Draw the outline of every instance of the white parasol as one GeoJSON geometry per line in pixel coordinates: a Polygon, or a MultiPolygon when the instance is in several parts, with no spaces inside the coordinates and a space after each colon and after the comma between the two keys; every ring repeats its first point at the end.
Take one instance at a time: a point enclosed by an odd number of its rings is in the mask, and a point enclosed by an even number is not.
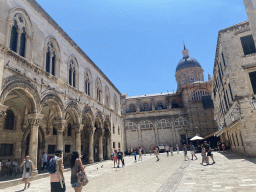
{"type": "Polygon", "coordinates": [[[199,140],[203,140],[205,139],[201,137],[196,135],[197,136],[195,136],[189,140],[191,140],[192,141],[199,140]]]}

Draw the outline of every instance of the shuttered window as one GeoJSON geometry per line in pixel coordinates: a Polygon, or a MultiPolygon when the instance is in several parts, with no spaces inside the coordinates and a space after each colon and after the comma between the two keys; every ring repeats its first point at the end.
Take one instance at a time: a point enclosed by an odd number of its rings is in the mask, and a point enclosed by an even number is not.
{"type": "Polygon", "coordinates": [[[256,71],[254,72],[250,72],[249,74],[251,82],[252,88],[255,95],[256,93],[256,71]]]}
{"type": "Polygon", "coordinates": [[[242,45],[244,53],[244,55],[246,55],[251,54],[256,52],[255,49],[255,45],[252,35],[247,35],[249,36],[242,37],[240,38],[242,45]]]}

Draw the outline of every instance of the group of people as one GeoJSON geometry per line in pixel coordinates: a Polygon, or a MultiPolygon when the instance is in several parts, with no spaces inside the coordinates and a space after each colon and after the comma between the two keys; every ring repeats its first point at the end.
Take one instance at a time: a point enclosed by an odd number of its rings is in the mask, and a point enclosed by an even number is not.
{"type": "MultiPolygon", "coordinates": [[[[51,192],[62,192],[66,191],[65,177],[64,176],[63,171],[64,167],[63,164],[62,155],[63,151],[59,149],[55,151],[55,154],[52,160],[54,163],[54,168],[55,168],[53,173],[50,173],[51,192]]],[[[81,155],[79,158],[79,155],[77,151],[73,151],[71,155],[70,161],[71,173],[71,185],[73,188],[75,192],[81,192],[83,186],[80,185],[78,181],[78,173],[80,173],[80,171],[84,171],[85,167],[87,167],[82,164],[81,157],[82,159],[81,155]]],[[[32,161],[31,161],[29,156],[26,156],[20,166],[21,167],[23,168],[22,180],[25,182],[24,190],[30,187],[31,183],[30,184],[29,179],[34,168],[32,161]]],[[[46,163],[48,164],[43,163],[44,166],[49,166],[49,159],[46,163]]],[[[43,155],[46,159],[45,153],[44,152],[43,155]]]]}
{"type": "Polygon", "coordinates": [[[13,161],[10,160],[12,159],[7,159],[9,160],[0,160],[0,175],[1,177],[6,176],[10,176],[14,174],[16,177],[16,175],[21,173],[22,171],[20,167],[17,159],[13,159],[13,161]]]}
{"type": "Polygon", "coordinates": [[[123,153],[119,148],[118,152],[115,148],[114,151],[112,148],[111,153],[111,157],[114,162],[114,169],[116,164],[118,169],[120,166],[120,162],[122,163],[122,167],[125,165],[123,157],[123,153]]]}

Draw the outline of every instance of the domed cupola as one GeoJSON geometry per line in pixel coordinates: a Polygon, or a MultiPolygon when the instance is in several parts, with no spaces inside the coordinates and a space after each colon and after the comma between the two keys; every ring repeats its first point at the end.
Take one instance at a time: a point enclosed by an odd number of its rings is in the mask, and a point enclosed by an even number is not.
{"type": "Polygon", "coordinates": [[[204,81],[203,70],[201,66],[197,60],[189,56],[189,50],[186,49],[185,44],[184,45],[184,50],[182,51],[183,57],[178,64],[176,68],[176,73],[175,75],[178,86],[179,87],[183,85],[181,84],[189,84],[193,83],[197,81],[204,81]]]}

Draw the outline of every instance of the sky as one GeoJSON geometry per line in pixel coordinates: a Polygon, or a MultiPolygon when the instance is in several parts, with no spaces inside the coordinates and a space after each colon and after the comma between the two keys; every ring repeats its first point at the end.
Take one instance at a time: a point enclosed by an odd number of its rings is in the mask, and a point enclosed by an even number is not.
{"type": "Polygon", "coordinates": [[[177,87],[175,76],[176,66],[182,58],[183,42],[185,42],[186,47],[189,51],[190,56],[196,59],[201,65],[204,71],[205,80],[207,81],[209,72],[212,77],[217,41],[218,31],[241,22],[247,20],[245,8],[242,0],[215,0],[211,1],[201,0],[53,0],[36,0],[45,10],[64,30],[103,72],[117,88],[121,93],[125,93],[129,96],[169,92],[176,91],[177,87]]]}

